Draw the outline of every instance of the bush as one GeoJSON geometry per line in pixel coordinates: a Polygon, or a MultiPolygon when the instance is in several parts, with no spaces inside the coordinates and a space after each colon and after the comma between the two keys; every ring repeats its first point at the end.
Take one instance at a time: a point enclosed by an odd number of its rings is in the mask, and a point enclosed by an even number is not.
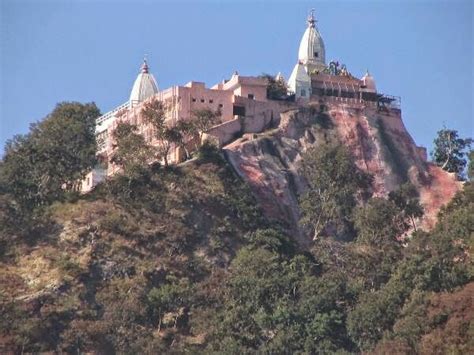
{"type": "Polygon", "coordinates": [[[222,158],[221,153],[218,147],[214,144],[208,141],[205,141],[199,148],[196,155],[199,161],[203,163],[208,163],[210,162],[219,164],[222,163],[222,158]]]}

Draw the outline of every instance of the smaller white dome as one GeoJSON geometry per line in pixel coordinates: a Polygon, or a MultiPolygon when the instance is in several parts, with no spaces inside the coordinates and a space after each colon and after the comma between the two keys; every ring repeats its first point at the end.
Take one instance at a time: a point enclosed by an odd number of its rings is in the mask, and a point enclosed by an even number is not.
{"type": "Polygon", "coordinates": [[[281,72],[278,72],[278,73],[275,78],[276,81],[286,82],[285,81],[284,77],[281,72]]]}
{"type": "Polygon", "coordinates": [[[130,96],[130,100],[132,104],[139,102],[141,102],[154,95],[159,92],[158,86],[155,79],[151,73],[149,73],[149,68],[145,59],[140,71],[134,83],[130,96]]]}
{"type": "Polygon", "coordinates": [[[360,79],[363,81],[363,85],[365,86],[367,92],[368,91],[373,92],[377,92],[376,87],[375,81],[374,79],[367,70],[366,74],[360,79]]]}
{"type": "Polygon", "coordinates": [[[308,98],[311,93],[311,79],[306,70],[305,66],[299,61],[295,66],[288,80],[288,86],[289,90],[295,94],[297,98],[302,96],[308,98]]]}

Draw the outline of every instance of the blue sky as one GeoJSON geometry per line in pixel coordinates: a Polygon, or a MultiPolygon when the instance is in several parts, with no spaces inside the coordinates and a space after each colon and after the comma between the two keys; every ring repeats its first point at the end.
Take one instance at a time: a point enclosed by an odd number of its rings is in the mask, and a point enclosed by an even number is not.
{"type": "Polygon", "coordinates": [[[287,78],[296,62],[299,42],[306,26],[305,20],[309,10],[315,7],[318,26],[326,44],[327,60],[336,59],[345,64],[353,75],[361,77],[367,67],[375,78],[380,92],[401,96],[404,122],[417,143],[431,148],[437,130],[444,125],[459,130],[462,136],[474,136],[473,91],[473,6],[471,1],[199,1],[42,1],[0,0],[0,145],[15,134],[27,132],[30,123],[42,118],[52,110],[57,102],[66,101],[95,102],[104,113],[127,100],[144,54],[148,54],[150,67],[161,89],[193,80],[203,81],[209,86],[228,77],[237,69],[241,75],[258,75],[264,72],[275,74],[280,70],[287,78]]]}

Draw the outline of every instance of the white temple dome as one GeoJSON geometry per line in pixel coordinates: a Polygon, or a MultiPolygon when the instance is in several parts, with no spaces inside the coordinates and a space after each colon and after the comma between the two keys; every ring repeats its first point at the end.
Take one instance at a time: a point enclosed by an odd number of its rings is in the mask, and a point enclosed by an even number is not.
{"type": "Polygon", "coordinates": [[[151,73],[149,73],[149,68],[145,59],[144,61],[141,70],[136,79],[133,86],[130,96],[130,101],[132,105],[135,103],[141,102],[150,97],[154,95],[159,92],[158,86],[155,79],[151,73]]]}
{"type": "Polygon", "coordinates": [[[368,70],[367,70],[366,74],[360,79],[363,81],[363,85],[365,86],[366,91],[375,92],[377,92],[376,87],[375,81],[373,77],[374,76],[371,76],[368,70]]]}
{"type": "Polygon", "coordinates": [[[325,48],[323,40],[318,30],[315,25],[316,20],[314,19],[314,15],[312,11],[307,21],[308,26],[302,37],[299,48],[298,59],[300,61],[307,66],[309,74],[314,70],[322,71],[326,67],[325,62],[325,48]]]}
{"type": "Polygon", "coordinates": [[[305,66],[299,61],[295,66],[288,80],[288,87],[290,91],[296,95],[296,98],[303,97],[309,98],[311,91],[311,79],[306,70],[305,66]]]}

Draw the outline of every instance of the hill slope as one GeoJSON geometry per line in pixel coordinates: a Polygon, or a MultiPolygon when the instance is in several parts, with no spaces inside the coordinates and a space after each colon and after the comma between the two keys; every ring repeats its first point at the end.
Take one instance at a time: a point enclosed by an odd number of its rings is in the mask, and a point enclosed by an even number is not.
{"type": "Polygon", "coordinates": [[[417,146],[405,128],[398,110],[380,111],[368,107],[358,108],[341,104],[324,104],[326,105],[303,107],[283,113],[278,127],[271,131],[260,134],[247,135],[223,148],[234,169],[248,182],[267,214],[272,217],[288,221],[294,233],[300,234],[298,229],[299,211],[297,203],[298,196],[305,190],[306,184],[299,171],[302,154],[309,149],[330,140],[347,147],[352,154],[358,167],[374,176],[373,191],[376,196],[385,196],[405,182],[410,182],[415,185],[420,194],[420,198],[425,210],[423,226],[429,228],[434,225],[439,209],[452,198],[461,187],[453,175],[446,172],[426,161],[425,151],[417,146]]]}
{"type": "MultiPolygon", "coordinates": [[[[445,334],[445,349],[470,352],[468,324],[472,321],[472,308],[466,295],[472,287],[470,251],[474,229],[474,197],[472,184],[468,183],[441,212],[438,223],[434,225],[434,214],[461,188],[449,175],[432,167],[421,158],[415,145],[400,123],[390,122],[391,116],[362,114],[352,115],[341,108],[308,108],[286,113],[277,128],[259,135],[246,136],[221,150],[204,146],[196,159],[174,168],[146,168],[138,174],[120,175],[101,185],[91,194],[47,207],[28,236],[3,231],[1,236],[6,246],[0,261],[0,349],[6,353],[53,351],[107,353],[321,353],[374,351],[378,353],[399,349],[400,353],[431,353],[430,338],[445,334]],[[407,179],[415,184],[428,212],[429,232],[419,231],[402,246],[393,235],[384,236],[381,242],[371,243],[362,238],[363,230],[354,230],[351,240],[341,241],[330,236],[313,241],[297,223],[300,212],[298,198],[307,185],[299,170],[304,151],[329,141],[347,145],[360,168],[374,175],[373,193],[382,197],[407,179]]],[[[366,209],[361,200],[355,209],[366,209]]]]}

